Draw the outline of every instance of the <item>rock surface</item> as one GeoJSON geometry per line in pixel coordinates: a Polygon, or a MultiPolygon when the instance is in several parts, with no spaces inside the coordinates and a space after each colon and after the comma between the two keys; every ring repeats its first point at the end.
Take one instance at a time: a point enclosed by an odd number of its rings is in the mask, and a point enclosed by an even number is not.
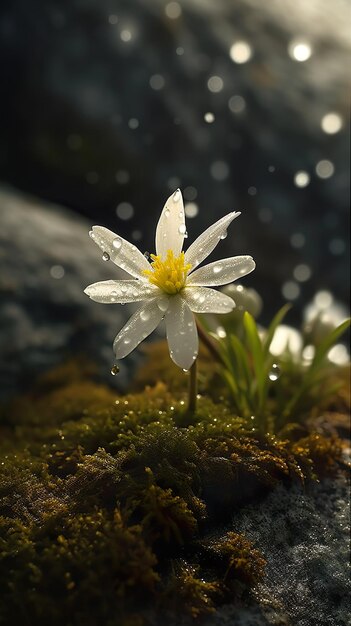
{"type": "Polygon", "coordinates": [[[290,626],[347,626],[349,622],[349,609],[350,585],[348,568],[349,534],[349,491],[347,482],[342,478],[336,481],[325,480],[320,484],[307,489],[304,494],[299,488],[288,490],[280,486],[262,502],[248,507],[235,517],[231,530],[244,533],[262,552],[267,560],[266,579],[256,590],[261,602],[259,609],[240,611],[229,605],[218,610],[214,616],[205,621],[206,626],[263,626],[273,625],[290,626]]]}
{"type": "MultiPolygon", "coordinates": [[[[0,243],[0,397],[6,397],[26,387],[40,373],[73,355],[81,355],[97,365],[100,376],[109,382],[113,382],[110,371],[113,360],[112,341],[131,311],[128,307],[100,305],[90,300],[83,291],[87,285],[99,280],[121,278],[127,276],[114,265],[102,262],[100,252],[88,236],[90,225],[88,221],[60,207],[30,199],[3,187],[0,191],[0,210],[1,218],[0,243]]],[[[136,355],[131,355],[126,362],[120,363],[121,371],[115,379],[117,387],[124,387],[130,378],[136,355]]]]}

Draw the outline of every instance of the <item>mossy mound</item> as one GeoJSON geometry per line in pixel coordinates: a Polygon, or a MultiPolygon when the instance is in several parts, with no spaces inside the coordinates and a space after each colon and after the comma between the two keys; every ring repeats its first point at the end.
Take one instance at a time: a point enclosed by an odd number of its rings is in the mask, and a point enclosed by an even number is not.
{"type": "Polygon", "coordinates": [[[234,414],[226,403],[200,396],[196,415],[186,411],[186,397],[180,384],[172,396],[163,383],[123,397],[90,379],[88,370],[72,364],[46,375],[30,395],[20,398],[2,411],[3,458],[0,481],[0,581],[2,592],[0,623],[8,626],[19,623],[38,626],[78,625],[137,626],[149,623],[150,611],[162,614],[179,611],[195,618],[224,602],[255,603],[251,590],[264,575],[265,558],[245,536],[230,531],[210,541],[209,535],[244,504],[263,496],[278,484],[305,484],[326,472],[337,472],[342,462],[340,439],[306,431],[293,431],[283,440],[270,435],[259,435],[250,422],[234,414]]]}

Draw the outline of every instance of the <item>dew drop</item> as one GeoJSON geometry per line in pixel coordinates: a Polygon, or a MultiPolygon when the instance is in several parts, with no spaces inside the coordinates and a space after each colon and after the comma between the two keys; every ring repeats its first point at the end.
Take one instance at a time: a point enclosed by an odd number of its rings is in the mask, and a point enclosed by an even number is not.
{"type": "Polygon", "coordinates": [[[149,252],[147,251],[145,251],[143,255],[150,263],[151,261],[151,256],[149,252]]]}
{"type": "Polygon", "coordinates": [[[228,233],[227,232],[226,230],[220,237],[221,241],[222,240],[226,239],[228,233]]]}
{"type": "Polygon", "coordinates": [[[157,305],[160,310],[161,311],[165,312],[168,308],[168,299],[166,298],[161,298],[157,300],[157,305]]]}
{"type": "Polygon", "coordinates": [[[181,234],[185,235],[186,231],[186,227],[185,224],[181,224],[178,229],[178,232],[181,234]]]}
{"type": "Polygon", "coordinates": [[[120,371],[120,370],[119,366],[115,364],[111,369],[111,375],[116,376],[120,371]]]}
{"type": "Polygon", "coordinates": [[[176,202],[178,202],[180,200],[181,192],[180,194],[180,189],[178,189],[174,192],[173,196],[173,200],[176,202]]]}
{"type": "Polygon", "coordinates": [[[215,265],[213,268],[213,272],[214,274],[218,274],[220,271],[221,273],[222,267],[219,265],[215,265]]]}
{"type": "Polygon", "coordinates": [[[168,217],[169,217],[170,213],[170,211],[171,210],[167,209],[165,211],[165,216],[168,217]]]}
{"type": "Polygon", "coordinates": [[[179,214],[179,218],[182,219],[184,218],[184,214],[183,211],[180,211],[179,214]]]}
{"type": "Polygon", "coordinates": [[[189,232],[185,231],[184,236],[185,240],[186,239],[188,238],[188,233],[189,232]]]}
{"type": "Polygon", "coordinates": [[[144,310],[140,312],[140,316],[141,320],[145,322],[149,320],[150,318],[150,313],[148,311],[144,310]]]}
{"type": "Polygon", "coordinates": [[[278,380],[281,374],[281,371],[278,365],[274,363],[268,375],[269,379],[270,380],[274,382],[274,381],[278,380]]]}
{"type": "Polygon", "coordinates": [[[106,252],[104,252],[102,256],[102,260],[105,261],[105,262],[110,260],[110,255],[106,252]]]}
{"type": "Polygon", "coordinates": [[[122,242],[121,238],[118,237],[114,239],[112,244],[114,249],[116,250],[120,250],[122,246],[122,242]]]}
{"type": "Polygon", "coordinates": [[[95,238],[95,234],[94,234],[93,230],[90,230],[89,232],[89,236],[93,239],[95,238]]]}
{"type": "Polygon", "coordinates": [[[124,340],[124,344],[127,345],[129,344],[131,340],[129,338],[125,338],[124,340]]]}

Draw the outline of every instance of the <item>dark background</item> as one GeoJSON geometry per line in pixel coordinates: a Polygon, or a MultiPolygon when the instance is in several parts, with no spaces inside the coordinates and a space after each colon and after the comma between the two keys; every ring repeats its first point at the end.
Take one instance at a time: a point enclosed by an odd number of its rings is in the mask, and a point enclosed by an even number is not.
{"type": "MultiPolygon", "coordinates": [[[[82,291],[88,282],[115,276],[115,268],[101,262],[90,241],[82,243],[90,224],[99,223],[132,240],[143,250],[153,251],[155,224],[168,194],[181,186],[187,205],[189,242],[212,222],[231,210],[243,211],[216,253],[219,257],[245,253],[254,255],[258,269],[244,280],[262,294],[264,304],[263,323],[288,299],[295,305],[288,321],[299,324],[306,304],[321,290],[331,292],[339,303],[347,306],[349,283],[349,148],[348,105],[350,54],[349,34],[350,10],[349,2],[320,0],[185,0],[173,3],[156,0],[13,0],[1,9],[0,32],[2,69],[0,175],[5,195],[0,197],[2,270],[0,320],[3,329],[13,328],[13,339],[4,338],[6,359],[19,361],[19,368],[33,367],[33,335],[39,370],[47,357],[42,353],[54,335],[63,346],[80,347],[93,332],[101,343],[102,328],[111,326],[100,311],[112,309],[92,303],[88,325],[88,302],[82,291]],[[33,195],[29,203],[21,205],[22,193],[33,195]],[[56,203],[74,211],[73,216],[49,203],[56,203]],[[75,230],[70,227],[72,220],[82,225],[75,230]],[[86,333],[80,331],[83,317],[86,321],[86,333]],[[64,334],[57,330],[65,321],[64,334]],[[18,342],[18,352],[9,349],[18,342]]],[[[110,336],[104,336],[105,361],[110,359],[110,336]]],[[[122,325],[117,312],[113,332],[122,325]]]]}

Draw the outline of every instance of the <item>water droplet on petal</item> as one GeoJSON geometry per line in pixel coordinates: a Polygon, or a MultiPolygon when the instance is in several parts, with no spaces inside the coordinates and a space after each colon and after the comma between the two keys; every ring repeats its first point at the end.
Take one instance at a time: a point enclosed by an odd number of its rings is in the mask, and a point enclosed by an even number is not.
{"type": "Polygon", "coordinates": [[[110,260],[110,255],[106,252],[104,252],[102,256],[102,260],[105,261],[105,262],[110,260]]]}
{"type": "Polygon", "coordinates": [[[140,312],[140,317],[143,322],[148,321],[150,318],[150,313],[148,311],[144,310],[140,312]]]}
{"type": "Polygon", "coordinates": [[[120,371],[120,370],[119,366],[115,364],[111,369],[111,375],[116,376],[120,371]]]}
{"type": "Polygon", "coordinates": [[[124,340],[124,344],[127,345],[129,344],[131,340],[129,338],[125,338],[124,340]]]}
{"type": "Polygon", "coordinates": [[[173,200],[176,202],[178,202],[180,199],[181,194],[180,189],[178,189],[174,192],[173,196],[173,200]]]}
{"type": "Polygon", "coordinates": [[[145,251],[143,255],[150,263],[151,261],[151,256],[149,252],[147,251],[145,251]]]}
{"type": "Polygon", "coordinates": [[[116,250],[120,250],[122,246],[122,242],[121,238],[118,237],[114,239],[112,244],[114,249],[116,250]]]}
{"type": "Polygon", "coordinates": [[[170,213],[170,211],[171,210],[167,209],[165,211],[165,216],[168,217],[169,217],[170,213]]]}
{"type": "Polygon", "coordinates": [[[181,224],[178,229],[178,231],[179,233],[184,235],[186,232],[186,228],[185,224],[181,224]]]}
{"type": "Polygon", "coordinates": [[[278,380],[281,374],[281,371],[278,365],[274,363],[268,375],[269,379],[274,382],[274,381],[278,380]]]}
{"type": "Polygon", "coordinates": [[[228,233],[227,232],[226,230],[220,237],[221,241],[222,240],[226,239],[228,233]]]}
{"type": "Polygon", "coordinates": [[[221,273],[222,267],[219,265],[215,265],[213,268],[213,272],[214,274],[218,274],[220,271],[221,273]]]}
{"type": "Polygon", "coordinates": [[[95,234],[92,229],[91,231],[90,229],[89,234],[89,236],[93,239],[95,238],[95,234]]]}
{"type": "Polygon", "coordinates": [[[168,299],[166,298],[162,298],[162,297],[158,299],[157,304],[157,305],[161,312],[162,311],[166,311],[168,308],[168,299]]]}

